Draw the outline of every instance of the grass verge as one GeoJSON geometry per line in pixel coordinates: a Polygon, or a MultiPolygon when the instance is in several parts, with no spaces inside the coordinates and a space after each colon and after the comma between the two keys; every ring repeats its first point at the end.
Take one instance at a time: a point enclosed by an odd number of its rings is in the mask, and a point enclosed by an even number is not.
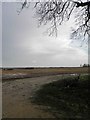
{"type": "Polygon", "coordinates": [[[52,112],[58,118],[85,118],[85,120],[88,120],[89,118],[90,117],[88,113],[89,113],[88,104],[89,106],[89,95],[90,75],[81,75],[79,79],[78,78],[77,76],[73,76],[66,78],[61,79],[63,80],[55,81],[55,82],[44,85],[35,93],[33,100],[33,102],[40,105],[47,106],[48,110],[52,112]]]}

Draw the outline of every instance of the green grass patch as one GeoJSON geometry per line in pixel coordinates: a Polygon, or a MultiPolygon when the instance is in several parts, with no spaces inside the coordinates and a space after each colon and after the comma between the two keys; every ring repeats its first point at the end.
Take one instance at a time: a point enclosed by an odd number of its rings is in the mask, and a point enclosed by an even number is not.
{"type": "Polygon", "coordinates": [[[77,76],[73,76],[66,78],[62,78],[64,79],[55,82],[44,85],[37,91],[33,99],[33,102],[40,105],[48,106],[49,110],[53,112],[54,113],[58,113],[55,115],[59,118],[85,118],[87,120],[89,119],[89,113],[88,115],[89,109],[88,110],[89,99],[89,95],[90,75],[81,75],[79,79],[78,78],[77,76]]]}

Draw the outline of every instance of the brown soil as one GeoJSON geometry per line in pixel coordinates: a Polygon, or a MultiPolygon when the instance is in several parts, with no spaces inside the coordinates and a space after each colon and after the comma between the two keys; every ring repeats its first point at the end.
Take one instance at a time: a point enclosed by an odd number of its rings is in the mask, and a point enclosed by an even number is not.
{"type": "Polygon", "coordinates": [[[22,79],[18,79],[13,81],[3,82],[3,86],[2,91],[3,94],[2,99],[3,103],[2,104],[3,109],[2,110],[3,114],[3,118],[52,118],[56,117],[49,111],[46,111],[47,108],[46,108],[42,106],[36,105],[31,102],[33,94],[34,94],[37,89],[38,89],[44,84],[60,79],[60,75],[55,75],[57,76],[48,76],[32,78],[22,79]]]}
{"type": "Polygon", "coordinates": [[[65,75],[63,74],[78,73],[86,73],[88,72],[88,68],[45,68],[39,69],[40,68],[36,69],[20,69],[4,70],[0,70],[0,76],[2,72],[3,77],[4,77],[2,81],[3,81],[2,86],[2,108],[3,118],[55,118],[54,114],[47,110],[49,109],[43,106],[37,105],[36,105],[31,102],[33,95],[35,92],[37,90],[44,84],[60,79],[61,74],[65,75]],[[14,78],[14,79],[11,78],[15,77],[14,78]],[[29,77],[31,78],[26,78],[29,77]],[[23,76],[24,75],[26,76],[23,76]],[[17,79],[18,78],[20,79],[17,79]],[[24,79],[21,79],[22,78],[24,79]]]}

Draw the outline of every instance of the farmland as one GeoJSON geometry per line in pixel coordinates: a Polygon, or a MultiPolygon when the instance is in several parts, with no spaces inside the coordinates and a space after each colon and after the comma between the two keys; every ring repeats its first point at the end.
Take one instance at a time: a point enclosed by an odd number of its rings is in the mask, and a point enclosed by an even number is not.
{"type": "Polygon", "coordinates": [[[15,78],[15,79],[20,78],[28,78],[35,77],[46,76],[51,75],[66,74],[78,74],[83,73],[81,74],[86,73],[88,73],[89,69],[88,67],[61,67],[55,68],[51,67],[53,68],[17,68],[7,69],[3,69],[2,72],[3,81],[7,79],[11,79],[11,80],[15,78]]]}
{"type": "MultiPolygon", "coordinates": [[[[62,81],[63,81],[64,77],[65,79],[69,77],[73,78],[79,74],[82,76],[86,75],[88,73],[89,69],[88,67],[75,67],[77,68],[72,67],[70,68],[67,67],[63,68],[22,68],[4,69],[1,71],[3,79],[2,80],[2,102],[3,100],[2,106],[2,110],[3,118],[55,118],[59,115],[56,114],[61,111],[57,109],[58,103],[60,107],[60,105],[57,100],[59,99],[57,98],[55,98],[53,102],[53,99],[52,98],[56,96],[58,97],[60,97],[60,94],[59,96],[58,91],[56,95],[55,94],[55,91],[57,91],[59,89],[58,85],[58,81],[62,81]],[[52,89],[53,83],[55,83],[54,88],[55,90],[54,90],[52,89]],[[51,103],[55,102],[53,103],[57,102],[57,106],[56,106],[51,103]],[[43,102],[44,99],[46,102],[47,103],[42,104],[43,102]],[[34,96],[36,99],[36,101],[34,101],[34,96]],[[50,97],[47,99],[48,94],[50,97]],[[58,110],[56,111],[54,111],[54,109],[58,110]],[[46,98],[43,99],[43,96],[44,97],[46,98]],[[45,89],[46,87],[47,89],[47,90],[45,89]],[[55,96],[53,96],[51,95],[55,95],[55,96]],[[52,109],[53,111],[51,111],[52,109]],[[48,90],[50,91],[47,91],[48,90]],[[39,93],[41,94],[38,94],[39,93]]],[[[80,91],[78,87],[76,88],[78,88],[76,92],[74,94],[76,95],[75,98],[77,97],[78,90],[80,91]]],[[[65,95],[65,91],[61,91],[61,93],[60,93],[62,96],[65,95]]],[[[84,93],[87,95],[87,90],[85,89],[81,95],[84,93]]],[[[73,105],[75,106],[75,110],[77,109],[78,101],[77,99],[77,104],[73,105]]],[[[58,117],[63,117],[63,114],[65,117],[65,114],[64,112],[58,117]]],[[[86,111],[85,112],[86,118],[87,116],[87,109],[85,108],[86,111]]],[[[72,90],[72,86],[70,89],[68,87],[67,89],[69,92],[71,88],[72,90]]],[[[79,100],[84,102],[87,99],[83,100],[81,99],[79,100]]],[[[80,113],[77,117],[81,115],[83,113],[80,113]]],[[[69,110],[68,113],[66,115],[68,115],[70,114],[69,110]]],[[[62,87],[62,82],[61,83],[61,89],[62,87]]],[[[75,91],[75,86],[73,90],[75,91]]],[[[87,107],[86,103],[85,106],[86,107],[87,107]]],[[[67,94],[71,94],[71,91],[70,93],[67,94]]],[[[72,104],[72,100],[71,103],[69,104],[72,104]]],[[[66,96],[67,98],[69,97],[67,96],[66,96]]],[[[75,112],[77,113],[76,110],[75,112]]],[[[65,99],[66,101],[66,98],[65,99]]],[[[82,104],[81,105],[82,107],[82,104]]]]}

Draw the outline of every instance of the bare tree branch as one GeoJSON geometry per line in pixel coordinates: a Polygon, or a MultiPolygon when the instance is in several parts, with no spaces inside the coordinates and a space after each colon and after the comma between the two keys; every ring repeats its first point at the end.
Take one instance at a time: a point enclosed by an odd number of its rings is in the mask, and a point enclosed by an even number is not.
{"type": "MultiPolygon", "coordinates": [[[[48,22],[52,24],[51,25],[50,30],[49,28],[50,33],[49,35],[53,34],[55,32],[56,36],[57,34],[57,29],[58,25],[60,25],[65,21],[69,20],[71,16],[75,9],[78,11],[76,14],[77,15],[75,19],[76,19],[76,22],[77,26],[72,33],[73,38],[79,37],[79,38],[83,36],[84,40],[87,35],[90,35],[90,1],[83,2],[82,0],[75,0],[77,1],[69,0],[49,0],[46,2],[39,2],[41,1],[36,2],[34,8],[36,8],[36,12],[38,16],[39,24],[42,25],[40,24],[45,24],[45,26],[48,22]]],[[[27,2],[24,2],[22,6],[22,9],[26,6],[27,2]]]]}

